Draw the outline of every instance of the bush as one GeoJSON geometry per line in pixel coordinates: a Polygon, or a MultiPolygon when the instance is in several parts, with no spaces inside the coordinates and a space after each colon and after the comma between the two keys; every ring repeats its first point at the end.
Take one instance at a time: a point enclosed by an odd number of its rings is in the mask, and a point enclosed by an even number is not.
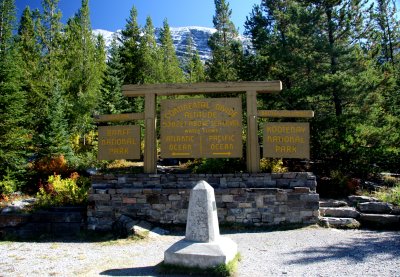
{"type": "Polygon", "coordinates": [[[10,179],[9,180],[5,179],[1,181],[0,182],[0,195],[8,195],[16,191],[17,186],[15,181],[10,179]]]}
{"type": "Polygon", "coordinates": [[[375,197],[384,202],[386,202],[394,204],[400,206],[400,182],[398,182],[392,187],[387,187],[380,190],[374,193],[374,197],[375,197]]]}
{"type": "Polygon", "coordinates": [[[274,173],[283,173],[288,171],[289,170],[285,167],[284,167],[282,159],[262,158],[260,161],[260,170],[261,172],[274,173]]]}
{"type": "Polygon", "coordinates": [[[231,159],[220,158],[216,159],[198,159],[188,164],[188,167],[191,168],[193,173],[233,173],[242,172],[246,170],[246,166],[243,159],[231,159]]]}
{"type": "Polygon", "coordinates": [[[11,172],[7,170],[7,173],[0,182],[0,195],[6,196],[16,191],[17,189],[17,183],[15,179],[11,177],[11,172]]]}
{"type": "Polygon", "coordinates": [[[90,182],[89,178],[81,177],[76,173],[74,173],[68,178],[62,179],[60,175],[56,175],[50,176],[48,180],[48,184],[40,186],[37,196],[37,200],[35,204],[38,208],[43,208],[65,206],[77,206],[86,204],[87,198],[88,190],[90,186],[90,182]]]}
{"type": "Polygon", "coordinates": [[[69,170],[69,168],[67,164],[67,161],[63,155],[58,155],[60,156],[48,157],[44,157],[39,159],[34,162],[33,166],[33,170],[40,176],[47,176],[55,174],[66,174],[69,170]]]}

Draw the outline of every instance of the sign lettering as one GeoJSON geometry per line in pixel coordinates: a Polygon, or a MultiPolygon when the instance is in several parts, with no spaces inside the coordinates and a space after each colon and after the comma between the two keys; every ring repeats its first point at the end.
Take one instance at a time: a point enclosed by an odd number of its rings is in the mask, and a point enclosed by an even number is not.
{"type": "Polygon", "coordinates": [[[124,126],[99,126],[98,133],[99,131],[99,143],[98,160],[104,160],[127,159],[140,159],[140,130],[139,126],[131,125],[124,126]]]}
{"type": "Polygon", "coordinates": [[[309,123],[266,123],[264,127],[264,139],[263,156],[270,158],[300,158],[309,159],[310,155],[310,149],[309,144],[310,136],[309,123]]]}
{"type": "Polygon", "coordinates": [[[242,106],[240,98],[215,98],[213,99],[195,99],[173,100],[165,100],[161,102],[161,156],[164,158],[235,158],[242,157],[242,106]]]}

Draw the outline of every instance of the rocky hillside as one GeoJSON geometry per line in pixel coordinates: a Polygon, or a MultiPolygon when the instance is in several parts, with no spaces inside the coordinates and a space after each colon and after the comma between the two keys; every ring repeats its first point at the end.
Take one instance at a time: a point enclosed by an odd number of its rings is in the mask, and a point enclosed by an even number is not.
{"type": "MultiPolygon", "coordinates": [[[[208,40],[210,37],[216,30],[212,28],[193,26],[186,27],[170,27],[172,37],[178,57],[183,57],[186,52],[188,38],[191,36],[193,41],[194,46],[197,50],[199,54],[202,61],[208,60],[211,56],[211,51],[208,45],[208,40]]],[[[93,31],[95,35],[101,34],[105,38],[107,47],[110,44],[115,33],[109,31],[97,29],[93,31]]],[[[250,39],[243,36],[238,37],[243,43],[245,49],[249,49],[251,45],[250,39]]],[[[157,37],[158,37],[160,33],[160,29],[158,27],[155,32],[157,37]]]]}

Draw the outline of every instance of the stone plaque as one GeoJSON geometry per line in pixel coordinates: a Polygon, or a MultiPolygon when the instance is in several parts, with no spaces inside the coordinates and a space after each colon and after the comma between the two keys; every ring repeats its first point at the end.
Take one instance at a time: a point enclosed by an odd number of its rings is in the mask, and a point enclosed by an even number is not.
{"type": "Polygon", "coordinates": [[[161,102],[161,154],[162,158],[237,158],[242,157],[242,104],[240,98],[207,98],[201,99],[165,100],[161,102]]]}
{"type": "Polygon", "coordinates": [[[270,158],[296,158],[309,159],[310,155],[310,149],[309,144],[310,136],[309,123],[266,123],[264,126],[264,133],[263,156],[270,158]]]}
{"type": "Polygon", "coordinates": [[[140,159],[140,127],[135,125],[123,125],[119,126],[99,126],[98,131],[99,135],[98,142],[99,140],[98,160],[104,160],[127,159],[140,159]]]}

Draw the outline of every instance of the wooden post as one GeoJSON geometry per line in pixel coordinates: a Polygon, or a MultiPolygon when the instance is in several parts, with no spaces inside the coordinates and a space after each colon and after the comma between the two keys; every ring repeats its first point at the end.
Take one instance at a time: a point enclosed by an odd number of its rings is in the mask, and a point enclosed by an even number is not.
{"type": "Polygon", "coordinates": [[[247,109],[247,169],[249,173],[255,173],[259,172],[260,158],[260,153],[258,139],[258,134],[257,111],[257,91],[247,91],[246,95],[247,109]]]}
{"type": "Polygon", "coordinates": [[[145,109],[144,113],[145,121],[145,134],[144,157],[144,173],[157,173],[157,152],[156,129],[156,94],[151,92],[145,93],[145,109]]]}

